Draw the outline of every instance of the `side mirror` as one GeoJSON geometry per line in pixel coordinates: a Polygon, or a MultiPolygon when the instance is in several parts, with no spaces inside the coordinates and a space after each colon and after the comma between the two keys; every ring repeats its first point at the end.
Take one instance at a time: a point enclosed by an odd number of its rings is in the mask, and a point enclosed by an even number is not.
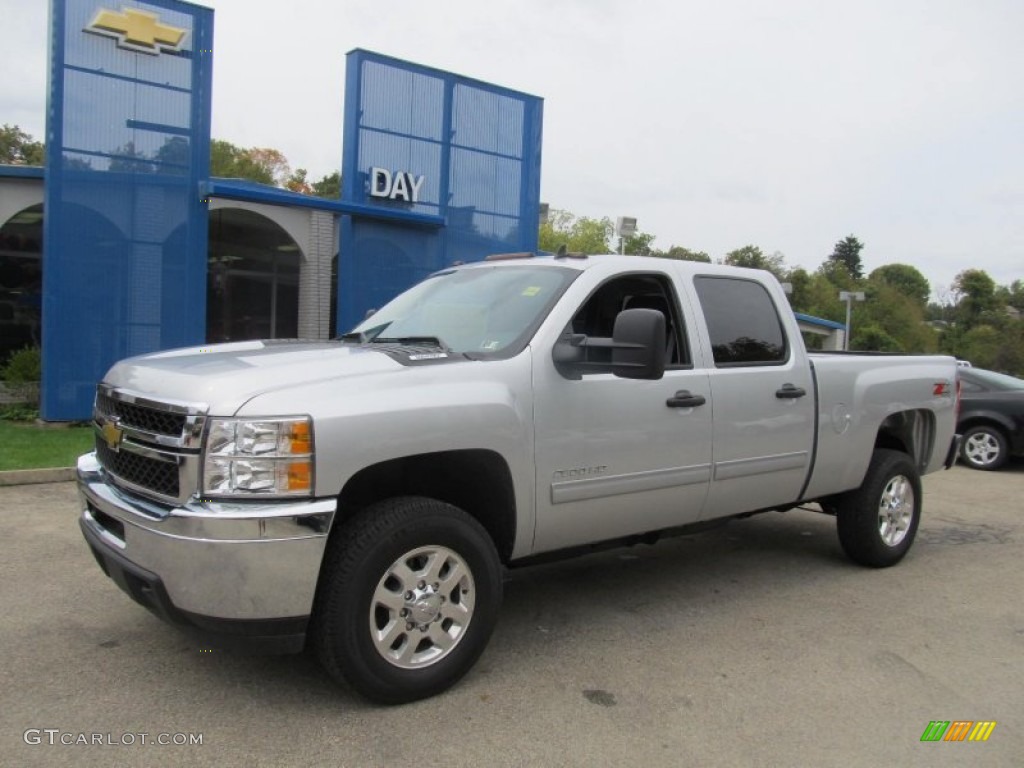
{"type": "Polygon", "coordinates": [[[610,373],[623,378],[655,380],[663,377],[665,366],[667,334],[665,316],[659,310],[635,308],[621,311],[616,317],[612,338],[587,336],[566,330],[556,343],[552,352],[553,362],[563,376],[572,379],[579,379],[583,373],[610,373]]]}
{"type": "Polygon", "coordinates": [[[652,309],[639,308],[623,310],[617,315],[614,326],[612,352],[612,374],[623,378],[656,380],[662,378],[665,368],[665,354],[667,338],[665,317],[663,313],[652,309]]]}

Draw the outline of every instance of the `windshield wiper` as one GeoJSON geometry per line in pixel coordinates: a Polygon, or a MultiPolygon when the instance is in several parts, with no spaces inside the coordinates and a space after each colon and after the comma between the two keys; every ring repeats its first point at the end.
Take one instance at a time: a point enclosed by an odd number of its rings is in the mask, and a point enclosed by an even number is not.
{"type": "Polygon", "coordinates": [[[365,343],[367,339],[366,335],[362,332],[354,331],[342,334],[336,338],[343,342],[365,343]]]}

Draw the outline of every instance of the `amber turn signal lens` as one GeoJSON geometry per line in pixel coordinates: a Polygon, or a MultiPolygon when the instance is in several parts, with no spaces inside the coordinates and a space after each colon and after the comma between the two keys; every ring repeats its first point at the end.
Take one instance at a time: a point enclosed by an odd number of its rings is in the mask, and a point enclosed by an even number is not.
{"type": "Polygon", "coordinates": [[[312,473],[312,466],[311,462],[295,462],[288,465],[288,473],[287,488],[289,492],[308,491],[311,489],[312,473]]]}
{"type": "Polygon", "coordinates": [[[307,454],[311,452],[312,448],[312,441],[309,421],[297,421],[290,424],[290,432],[289,436],[290,444],[290,453],[295,454],[307,454]]]}

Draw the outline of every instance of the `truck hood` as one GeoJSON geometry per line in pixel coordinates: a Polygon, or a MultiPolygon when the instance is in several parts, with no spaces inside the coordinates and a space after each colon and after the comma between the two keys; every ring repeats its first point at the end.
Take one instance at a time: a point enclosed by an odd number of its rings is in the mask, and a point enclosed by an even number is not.
{"type": "Polygon", "coordinates": [[[343,377],[348,379],[405,368],[387,355],[372,349],[334,342],[280,341],[269,340],[240,342],[179,349],[130,358],[115,364],[103,379],[104,383],[154,398],[207,404],[212,415],[232,415],[247,401],[257,395],[301,384],[307,384],[343,377]]]}

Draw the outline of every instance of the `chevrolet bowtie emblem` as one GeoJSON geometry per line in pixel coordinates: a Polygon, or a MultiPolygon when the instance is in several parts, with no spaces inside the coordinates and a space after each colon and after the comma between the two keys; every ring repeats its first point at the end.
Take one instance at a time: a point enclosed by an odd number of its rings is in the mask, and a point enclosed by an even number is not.
{"type": "Polygon", "coordinates": [[[118,41],[118,47],[156,55],[163,51],[178,52],[188,30],[161,23],[157,15],[132,8],[123,8],[121,13],[101,8],[91,23],[85,27],[85,31],[114,38],[118,41]]]}
{"type": "Polygon", "coordinates": [[[110,449],[115,452],[119,451],[119,447],[123,436],[123,432],[116,422],[107,422],[102,426],[101,431],[102,436],[110,449]]]}

